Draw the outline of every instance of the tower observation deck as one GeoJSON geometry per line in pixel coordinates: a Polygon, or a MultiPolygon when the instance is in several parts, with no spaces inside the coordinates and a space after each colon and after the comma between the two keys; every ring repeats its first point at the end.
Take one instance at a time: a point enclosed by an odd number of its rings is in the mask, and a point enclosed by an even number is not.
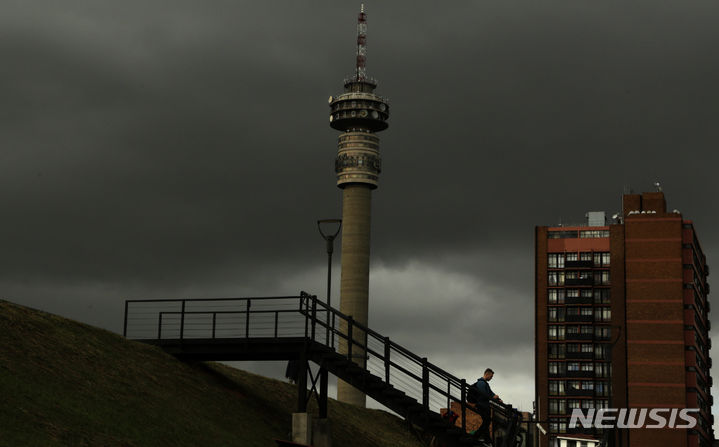
{"type": "MultiPolygon", "coordinates": [[[[337,175],[337,186],[343,190],[342,211],[343,227],[342,240],[340,296],[340,311],[366,327],[368,320],[368,301],[371,203],[371,191],[377,188],[381,166],[378,132],[388,128],[389,108],[388,100],[374,93],[378,83],[366,75],[366,63],[367,17],[362,5],[357,24],[357,48],[355,73],[344,80],[344,93],[329,98],[330,115],[329,119],[331,127],[342,132],[338,139],[338,151],[335,161],[335,171],[337,175]]],[[[365,395],[341,380],[338,384],[338,400],[365,407],[365,395]]],[[[353,350],[354,361],[364,368],[366,363],[366,352],[353,350]]],[[[352,334],[353,339],[361,341],[366,335],[358,331],[352,334]]],[[[339,347],[341,353],[347,353],[346,343],[339,347]]]]}

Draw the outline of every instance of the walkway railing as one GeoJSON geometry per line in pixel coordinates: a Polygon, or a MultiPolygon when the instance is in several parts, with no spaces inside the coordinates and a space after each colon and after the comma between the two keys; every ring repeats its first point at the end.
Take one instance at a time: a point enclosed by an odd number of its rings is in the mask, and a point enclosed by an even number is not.
{"type": "MultiPolygon", "coordinates": [[[[350,359],[357,359],[355,352],[366,353],[366,368],[374,375],[384,378],[385,382],[421,403],[425,409],[439,413],[441,408],[450,408],[452,402],[459,402],[461,406],[460,420],[462,429],[466,431],[467,427],[466,421],[468,413],[476,413],[473,406],[467,403],[468,385],[467,381],[456,377],[438,366],[433,364],[425,357],[421,357],[379,333],[357,322],[350,316],[345,315],[313,296],[307,296],[302,309],[308,316],[310,329],[308,335],[311,339],[330,346],[350,359]],[[347,347],[340,351],[340,344],[347,347]]],[[[492,402],[492,409],[497,419],[518,422],[519,418],[518,412],[508,405],[492,402]]],[[[502,436],[506,428],[495,426],[495,435],[502,436]]]]}
{"type": "MultiPolygon", "coordinates": [[[[441,408],[450,408],[451,402],[459,402],[461,406],[461,426],[465,431],[467,414],[475,410],[467,402],[468,385],[465,379],[458,378],[372,329],[359,323],[311,295],[301,292],[299,296],[144,300],[127,300],[125,306],[124,334],[127,338],[154,340],[304,337],[329,347],[357,363],[365,358],[365,368],[398,390],[415,399],[427,410],[439,413],[441,408]]],[[[508,405],[497,404],[492,407],[499,419],[518,421],[518,412],[508,405]]],[[[503,427],[494,427],[501,432],[503,427]]]]}
{"type": "Polygon", "coordinates": [[[178,340],[191,339],[258,338],[303,337],[307,335],[305,330],[307,317],[302,313],[301,308],[304,298],[300,296],[281,296],[275,297],[220,298],[133,300],[125,301],[124,335],[129,338],[151,340],[174,339],[178,340]]]}

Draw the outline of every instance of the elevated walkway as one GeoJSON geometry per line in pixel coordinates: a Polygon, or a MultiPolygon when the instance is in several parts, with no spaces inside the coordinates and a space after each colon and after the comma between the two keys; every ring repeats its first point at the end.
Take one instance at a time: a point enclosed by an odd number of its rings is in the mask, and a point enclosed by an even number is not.
{"type": "MultiPolygon", "coordinates": [[[[438,439],[446,446],[470,446],[476,444],[467,431],[466,416],[475,410],[466,401],[468,386],[466,380],[458,378],[378,333],[362,325],[312,296],[303,292],[298,296],[272,297],[158,300],[127,300],[125,306],[124,336],[158,346],[182,361],[286,360],[295,360],[298,367],[298,412],[305,411],[310,395],[307,378],[309,374],[311,387],[319,397],[320,418],[327,416],[327,374],[330,373],[347,382],[438,439]],[[457,424],[453,425],[441,416],[441,409],[450,407],[451,402],[458,402],[461,409],[457,424]],[[315,378],[309,368],[310,361],[321,368],[315,378]],[[365,368],[350,360],[358,357],[367,359],[365,368]]],[[[531,438],[527,432],[528,423],[523,429],[519,413],[509,405],[493,404],[492,418],[495,447],[531,446],[531,438]]]]}

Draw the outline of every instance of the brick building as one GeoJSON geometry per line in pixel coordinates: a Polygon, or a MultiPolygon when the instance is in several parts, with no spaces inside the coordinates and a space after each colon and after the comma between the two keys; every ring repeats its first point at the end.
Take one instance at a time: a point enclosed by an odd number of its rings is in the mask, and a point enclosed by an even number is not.
{"type": "Polygon", "coordinates": [[[539,421],[547,421],[548,434],[540,437],[540,446],[554,446],[557,436],[580,435],[584,438],[607,439],[620,446],[711,446],[713,439],[713,426],[709,348],[708,268],[692,223],[677,211],[667,212],[663,192],[624,195],[622,215],[609,224],[603,212],[588,213],[588,224],[580,226],[537,227],[535,237],[535,320],[536,402],[539,421]],[[694,429],[592,429],[568,428],[569,418],[574,408],[699,408],[698,423],[694,429]]]}

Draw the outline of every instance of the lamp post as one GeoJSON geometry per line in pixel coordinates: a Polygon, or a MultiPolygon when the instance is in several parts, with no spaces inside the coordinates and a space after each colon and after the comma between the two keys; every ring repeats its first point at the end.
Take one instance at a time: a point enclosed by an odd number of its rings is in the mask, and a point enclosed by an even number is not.
{"type": "Polygon", "coordinates": [[[327,342],[329,343],[331,297],[331,281],[332,257],[334,241],[341,229],[342,223],[342,219],[323,219],[317,221],[318,231],[326,242],[326,248],[328,256],[327,294],[326,297],[327,307],[327,342]],[[331,233],[333,229],[335,233],[331,233]],[[323,225],[325,229],[323,230],[323,225]]]}

